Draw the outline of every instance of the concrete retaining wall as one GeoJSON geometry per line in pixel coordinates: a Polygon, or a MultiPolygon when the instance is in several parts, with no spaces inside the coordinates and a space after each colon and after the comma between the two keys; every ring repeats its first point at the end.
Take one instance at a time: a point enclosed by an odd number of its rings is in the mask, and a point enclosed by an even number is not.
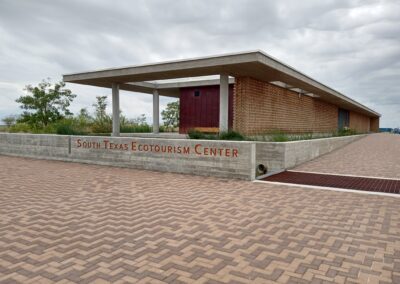
{"type": "Polygon", "coordinates": [[[255,144],[251,142],[215,141],[179,139],[135,138],[120,138],[85,136],[72,136],[0,133],[0,154],[61,160],[135,168],[171,172],[244,179],[252,179],[255,175],[255,144]]]}
{"type": "Polygon", "coordinates": [[[69,157],[69,136],[59,135],[49,135],[27,134],[0,133],[0,153],[3,154],[23,156],[30,157],[53,158],[57,158],[61,159],[69,157]]]}
{"type": "Polygon", "coordinates": [[[49,159],[128,167],[161,171],[221,177],[245,179],[250,180],[255,178],[255,169],[258,164],[265,164],[270,172],[277,171],[293,167],[339,148],[366,135],[329,138],[290,142],[257,142],[221,141],[178,139],[124,137],[70,136],[56,135],[22,134],[0,133],[0,154],[49,159]]]}
{"type": "Polygon", "coordinates": [[[263,164],[268,167],[270,172],[291,168],[342,147],[367,135],[353,135],[355,136],[350,136],[327,138],[298,141],[286,142],[260,142],[256,144],[256,164],[263,164]]]}

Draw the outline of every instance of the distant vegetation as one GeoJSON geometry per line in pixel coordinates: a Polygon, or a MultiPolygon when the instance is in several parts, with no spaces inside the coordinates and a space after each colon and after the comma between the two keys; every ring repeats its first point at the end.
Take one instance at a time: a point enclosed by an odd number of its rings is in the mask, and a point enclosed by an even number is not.
{"type": "MultiPolygon", "coordinates": [[[[106,113],[107,103],[107,96],[97,96],[93,106],[93,113],[91,114],[87,108],[83,108],[75,115],[70,112],[69,107],[76,95],[72,94],[71,90],[65,88],[65,82],[60,82],[53,84],[52,85],[49,79],[43,81],[35,87],[30,85],[26,86],[25,90],[28,94],[20,97],[16,100],[24,111],[20,116],[14,115],[4,117],[2,120],[5,125],[0,127],[0,131],[16,132],[37,133],[62,134],[69,135],[109,135],[112,131],[112,116],[106,113]]],[[[151,132],[153,128],[147,123],[147,119],[144,114],[133,119],[128,119],[121,112],[120,117],[120,133],[151,132]]],[[[172,131],[178,126],[179,118],[179,102],[172,102],[167,105],[167,109],[162,112],[162,116],[166,126],[160,126],[160,132],[167,130],[172,131]]]]}
{"type": "Polygon", "coordinates": [[[195,130],[189,130],[188,134],[189,138],[193,139],[212,140],[228,140],[241,141],[246,140],[246,137],[237,132],[232,131],[224,132],[217,134],[210,134],[202,132],[195,130]]]}
{"type": "Polygon", "coordinates": [[[256,141],[257,140],[275,142],[282,142],[297,141],[314,139],[345,136],[361,134],[363,133],[359,133],[353,129],[347,128],[343,128],[345,129],[335,130],[330,132],[324,133],[304,133],[298,134],[288,133],[278,130],[269,132],[257,137],[256,141]]]}
{"type": "Polygon", "coordinates": [[[179,125],[179,116],[180,110],[179,101],[174,101],[176,102],[172,102],[168,103],[166,109],[161,112],[162,118],[164,122],[164,126],[169,129],[173,130],[180,126],[179,125]]]}
{"type": "Polygon", "coordinates": [[[296,134],[288,133],[278,130],[268,132],[258,135],[250,136],[246,136],[234,131],[230,131],[217,134],[210,134],[201,132],[194,130],[190,130],[188,133],[189,138],[193,139],[214,140],[223,140],[246,141],[275,142],[284,142],[305,140],[334,137],[362,134],[363,133],[358,133],[352,129],[346,128],[341,130],[333,131],[330,133],[319,133],[321,134],[308,133],[296,134]]]}
{"type": "Polygon", "coordinates": [[[65,88],[65,83],[61,81],[52,85],[49,79],[48,80],[44,80],[36,86],[27,85],[24,90],[29,94],[19,97],[16,101],[24,111],[17,119],[18,123],[25,123],[35,128],[46,127],[51,124],[59,121],[66,117],[71,116],[72,114],[69,109],[70,104],[77,95],[72,94],[71,90],[65,88]]]}

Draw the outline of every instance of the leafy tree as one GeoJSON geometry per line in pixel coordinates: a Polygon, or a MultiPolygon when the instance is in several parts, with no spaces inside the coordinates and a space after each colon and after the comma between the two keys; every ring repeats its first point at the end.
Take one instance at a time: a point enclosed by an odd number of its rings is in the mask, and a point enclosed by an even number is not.
{"type": "Polygon", "coordinates": [[[140,125],[144,125],[148,123],[146,121],[147,119],[145,114],[141,114],[141,115],[135,118],[131,119],[132,124],[140,125]]]}
{"type": "Polygon", "coordinates": [[[81,108],[78,114],[74,120],[78,123],[80,127],[89,127],[90,125],[93,121],[93,119],[86,108],[81,108]]]}
{"type": "Polygon", "coordinates": [[[89,113],[87,109],[88,108],[81,108],[77,117],[82,120],[86,120],[88,121],[92,119],[92,118],[89,113]]]}
{"type": "Polygon", "coordinates": [[[48,125],[48,124],[59,120],[65,117],[72,114],[68,109],[71,103],[76,96],[69,89],[65,89],[65,83],[61,81],[52,85],[49,79],[48,80],[44,80],[36,86],[27,85],[25,89],[30,94],[20,97],[15,101],[21,104],[21,108],[25,110],[18,121],[19,122],[25,122],[31,125],[43,127],[48,125]]]}
{"type": "Polygon", "coordinates": [[[176,102],[172,102],[168,103],[166,109],[161,112],[162,118],[166,127],[172,127],[170,128],[178,127],[179,125],[179,111],[180,109],[179,105],[179,101],[174,101],[176,102]]]}
{"type": "Polygon", "coordinates": [[[108,133],[112,131],[112,121],[111,116],[107,115],[106,111],[107,105],[107,96],[97,96],[96,99],[96,103],[92,105],[95,109],[95,113],[94,122],[92,126],[92,131],[95,133],[108,133]]]}
{"type": "Polygon", "coordinates": [[[16,118],[14,115],[11,115],[4,117],[2,120],[5,124],[7,127],[13,126],[11,125],[15,124],[16,118]]]}
{"type": "Polygon", "coordinates": [[[107,119],[108,117],[107,113],[106,115],[107,100],[107,96],[97,96],[96,99],[96,103],[92,105],[95,109],[95,118],[97,121],[101,121],[107,119]]]}

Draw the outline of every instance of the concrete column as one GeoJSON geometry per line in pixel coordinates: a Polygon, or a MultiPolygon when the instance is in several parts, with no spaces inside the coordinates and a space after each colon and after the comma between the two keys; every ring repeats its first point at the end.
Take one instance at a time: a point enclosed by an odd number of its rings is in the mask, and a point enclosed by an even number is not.
{"type": "Polygon", "coordinates": [[[119,94],[119,84],[116,83],[112,83],[112,136],[120,136],[120,113],[119,94]]]}
{"type": "Polygon", "coordinates": [[[228,122],[229,106],[229,76],[221,73],[220,78],[220,96],[219,117],[219,130],[220,132],[224,132],[228,131],[228,126],[229,126],[228,122]]]}
{"type": "Polygon", "coordinates": [[[155,89],[153,92],[153,133],[159,133],[159,95],[158,90],[155,89]]]}

